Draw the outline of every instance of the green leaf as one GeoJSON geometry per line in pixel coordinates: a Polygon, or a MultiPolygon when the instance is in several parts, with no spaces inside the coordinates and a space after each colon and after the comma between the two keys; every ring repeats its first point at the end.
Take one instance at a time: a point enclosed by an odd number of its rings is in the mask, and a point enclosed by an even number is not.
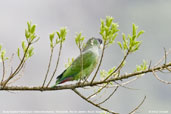
{"type": "Polygon", "coordinates": [[[70,58],[68,58],[68,63],[65,63],[65,68],[67,68],[73,63],[74,59],[75,58],[71,58],[71,61],[70,58]]]}
{"type": "Polygon", "coordinates": [[[145,32],[142,30],[138,33],[137,38],[142,34],[145,32]]]}
{"type": "Polygon", "coordinates": [[[133,41],[135,40],[136,36],[137,35],[133,35],[132,37],[133,41]]]}
{"type": "Polygon", "coordinates": [[[113,42],[118,34],[117,32],[112,38],[113,42]]]}
{"type": "Polygon", "coordinates": [[[142,42],[138,41],[134,41],[133,46],[134,44],[134,46],[139,44],[140,43],[142,42]]]}
{"type": "MultiPolygon", "coordinates": [[[[146,61],[144,59],[143,62],[141,65],[136,65],[136,68],[135,73],[137,71],[141,71],[146,70],[148,66],[146,61]]],[[[141,75],[140,74],[140,76],[141,76],[141,75]]]]}
{"type": "Polygon", "coordinates": [[[20,48],[18,48],[17,52],[19,59],[20,57],[20,48]]]}
{"type": "Polygon", "coordinates": [[[110,69],[109,68],[108,75],[112,75],[111,74],[115,69],[115,67],[114,67],[110,69]]]}
{"type": "Polygon", "coordinates": [[[31,57],[34,53],[33,52],[34,48],[32,46],[28,51],[29,57],[31,57]]]}
{"type": "Polygon", "coordinates": [[[126,42],[126,37],[124,33],[122,33],[122,37],[124,42],[126,42]]]}
{"type": "Polygon", "coordinates": [[[54,32],[49,35],[50,41],[52,44],[55,34],[55,32],[54,32]]]}
{"type": "Polygon", "coordinates": [[[31,31],[30,31],[32,34],[35,33],[36,25],[34,25],[31,27],[31,31]]]}
{"type": "Polygon", "coordinates": [[[31,20],[30,23],[28,20],[27,22],[28,28],[28,32],[32,31],[31,30],[31,20]]]}
{"type": "Polygon", "coordinates": [[[56,34],[57,33],[59,40],[61,37],[61,36],[59,32],[57,30],[56,34]]]}
{"type": "Polygon", "coordinates": [[[65,39],[66,35],[67,31],[66,33],[66,28],[62,28],[60,29],[62,40],[63,42],[65,39]]]}
{"type": "Polygon", "coordinates": [[[60,41],[61,40],[56,39],[56,43],[57,45],[60,41]]]}
{"type": "Polygon", "coordinates": [[[120,47],[122,50],[122,46],[121,42],[118,41],[117,43],[120,47]]]}
{"type": "Polygon", "coordinates": [[[2,49],[1,54],[2,62],[4,60],[6,52],[7,51],[3,50],[2,49]]]}
{"type": "Polygon", "coordinates": [[[24,52],[25,52],[26,46],[25,41],[22,41],[22,47],[24,52]]]}
{"type": "Polygon", "coordinates": [[[138,50],[140,46],[141,42],[140,41],[137,43],[136,44],[134,47],[135,48],[132,48],[131,52],[134,52],[138,50]]]}
{"type": "Polygon", "coordinates": [[[117,34],[115,33],[119,31],[118,26],[118,24],[113,22],[114,18],[109,16],[106,16],[106,21],[105,21],[102,19],[101,19],[100,32],[99,32],[102,37],[102,38],[106,43],[107,44],[112,44],[114,41],[117,35],[117,34]]]}
{"type": "Polygon", "coordinates": [[[134,23],[133,25],[133,31],[132,35],[135,36],[136,36],[136,33],[137,27],[134,23]]]}
{"type": "Polygon", "coordinates": [[[2,48],[2,45],[0,45],[0,52],[2,48]]]}
{"type": "Polygon", "coordinates": [[[107,16],[106,19],[106,26],[109,27],[110,27],[112,22],[114,18],[109,16],[107,16]]]}
{"type": "Polygon", "coordinates": [[[27,29],[25,29],[25,36],[27,40],[30,36],[30,35],[27,29]]]}
{"type": "Polygon", "coordinates": [[[75,41],[77,46],[79,46],[77,47],[81,49],[83,46],[83,42],[85,37],[81,35],[83,34],[80,32],[81,33],[76,33],[75,41]]]}
{"type": "Polygon", "coordinates": [[[125,42],[123,42],[123,46],[124,50],[127,50],[128,48],[127,43],[125,42]]]}
{"type": "Polygon", "coordinates": [[[129,33],[128,35],[128,39],[131,39],[132,37],[129,33]]]}
{"type": "Polygon", "coordinates": [[[107,71],[103,70],[101,70],[100,73],[100,78],[103,79],[107,76],[108,76],[108,75],[107,71]]]}

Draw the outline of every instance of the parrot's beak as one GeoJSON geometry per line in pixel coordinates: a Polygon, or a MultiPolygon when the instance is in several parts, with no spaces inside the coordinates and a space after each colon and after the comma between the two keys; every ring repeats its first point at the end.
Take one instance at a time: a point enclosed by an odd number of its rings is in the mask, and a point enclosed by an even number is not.
{"type": "Polygon", "coordinates": [[[102,51],[103,47],[103,44],[100,44],[100,48],[102,51]]]}

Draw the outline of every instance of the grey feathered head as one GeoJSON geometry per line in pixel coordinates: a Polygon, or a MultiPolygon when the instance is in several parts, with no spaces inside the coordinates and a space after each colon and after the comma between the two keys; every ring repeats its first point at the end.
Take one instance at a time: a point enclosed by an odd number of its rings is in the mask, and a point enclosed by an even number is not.
{"type": "Polygon", "coordinates": [[[93,37],[89,39],[86,44],[84,50],[85,50],[93,46],[99,46],[97,47],[101,48],[101,45],[103,41],[101,41],[103,40],[99,38],[95,38],[93,37]]]}

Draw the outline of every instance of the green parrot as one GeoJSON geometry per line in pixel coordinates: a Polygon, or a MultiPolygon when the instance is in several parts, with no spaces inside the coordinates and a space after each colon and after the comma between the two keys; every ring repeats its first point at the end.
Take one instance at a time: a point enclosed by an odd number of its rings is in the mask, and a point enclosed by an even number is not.
{"type": "Polygon", "coordinates": [[[56,83],[53,87],[54,87],[59,84],[61,84],[68,81],[79,80],[88,78],[88,77],[93,71],[96,67],[99,60],[99,49],[100,49],[102,45],[102,41],[101,39],[92,37],[92,38],[89,39],[86,44],[82,52],[82,57],[81,55],[77,57],[69,67],[60,74],[57,78],[56,83]]]}

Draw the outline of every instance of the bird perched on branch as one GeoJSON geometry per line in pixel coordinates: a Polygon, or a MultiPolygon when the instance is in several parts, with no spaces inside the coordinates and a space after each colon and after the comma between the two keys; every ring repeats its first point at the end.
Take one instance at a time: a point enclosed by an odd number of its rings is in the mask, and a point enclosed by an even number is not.
{"type": "Polygon", "coordinates": [[[59,84],[61,84],[68,81],[79,80],[88,78],[88,77],[93,71],[96,67],[99,60],[99,49],[102,48],[102,40],[98,38],[90,38],[87,42],[84,48],[83,49],[82,54],[75,59],[72,64],[57,77],[56,84],[52,87],[54,87],[59,84]]]}

